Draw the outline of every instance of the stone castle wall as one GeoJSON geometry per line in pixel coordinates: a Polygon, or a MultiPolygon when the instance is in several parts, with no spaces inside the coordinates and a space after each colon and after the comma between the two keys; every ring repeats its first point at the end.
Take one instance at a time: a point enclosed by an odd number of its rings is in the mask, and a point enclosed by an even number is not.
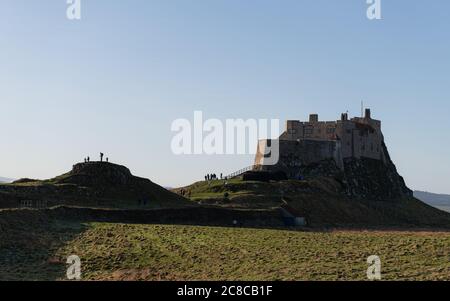
{"type": "MultiPolygon", "coordinates": [[[[340,142],[329,140],[302,140],[298,141],[284,140],[279,140],[279,151],[280,155],[278,163],[272,166],[263,164],[264,160],[262,153],[264,153],[263,149],[258,149],[258,154],[254,164],[259,166],[259,170],[283,170],[289,178],[296,178],[299,176],[296,171],[302,166],[306,166],[325,160],[332,158],[336,161],[338,166],[343,166],[342,159],[340,152],[340,142]]],[[[263,147],[264,143],[259,146],[263,147]]]]}
{"type": "MultiPolygon", "coordinates": [[[[295,166],[304,166],[333,158],[339,168],[344,168],[343,160],[347,158],[366,158],[380,160],[386,163],[386,159],[382,147],[384,140],[381,130],[381,121],[377,120],[371,118],[370,110],[367,109],[365,117],[357,117],[349,120],[347,114],[342,114],[341,119],[336,121],[319,121],[317,114],[311,114],[309,122],[304,122],[292,120],[287,121],[285,133],[284,131],[278,140],[280,157],[276,168],[284,170],[295,168],[295,166]]],[[[255,160],[255,165],[264,165],[265,160],[263,155],[267,141],[268,140],[259,142],[259,148],[255,160]]]]}

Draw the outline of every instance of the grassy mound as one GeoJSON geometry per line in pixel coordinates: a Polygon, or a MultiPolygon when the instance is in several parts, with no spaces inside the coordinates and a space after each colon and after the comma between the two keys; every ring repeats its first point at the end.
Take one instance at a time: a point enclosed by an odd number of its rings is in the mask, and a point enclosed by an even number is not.
{"type": "Polygon", "coordinates": [[[10,184],[0,184],[0,208],[10,208],[20,206],[20,200],[29,200],[36,204],[46,204],[47,207],[61,205],[112,208],[134,208],[147,209],[165,207],[177,207],[191,205],[185,198],[171,192],[147,179],[134,176],[126,167],[106,162],[77,163],[70,172],[51,179],[45,180],[22,179],[10,184]]]}

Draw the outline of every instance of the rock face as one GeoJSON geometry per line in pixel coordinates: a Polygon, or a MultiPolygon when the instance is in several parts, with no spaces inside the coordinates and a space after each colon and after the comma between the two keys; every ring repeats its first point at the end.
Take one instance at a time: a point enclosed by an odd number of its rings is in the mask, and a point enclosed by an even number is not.
{"type": "Polygon", "coordinates": [[[341,192],[346,195],[355,198],[360,198],[378,200],[390,200],[413,195],[412,191],[408,189],[403,179],[398,173],[396,168],[389,155],[386,145],[383,142],[383,153],[385,161],[378,160],[367,158],[347,158],[343,159],[343,167],[337,166],[335,159],[326,159],[317,163],[307,164],[294,164],[299,161],[294,158],[294,162],[286,161],[286,158],[281,158],[281,162],[277,165],[273,166],[264,166],[264,170],[281,170],[287,173],[292,178],[298,179],[303,178],[308,179],[330,177],[338,181],[342,187],[341,192]]]}
{"type": "Polygon", "coordinates": [[[385,144],[383,142],[383,150],[387,159],[386,164],[376,160],[366,158],[362,158],[358,160],[354,159],[344,159],[344,170],[346,182],[347,192],[349,195],[363,198],[376,199],[394,199],[407,196],[412,197],[413,193],[406,185],[404,179],[399,175],[395,166],[391,160],[385,144]]]}

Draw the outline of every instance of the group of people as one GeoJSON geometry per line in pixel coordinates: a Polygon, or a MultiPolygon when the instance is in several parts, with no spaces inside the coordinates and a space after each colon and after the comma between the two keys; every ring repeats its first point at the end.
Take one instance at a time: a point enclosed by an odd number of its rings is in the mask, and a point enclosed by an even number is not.
{"type": "MultiPolygon", "coordinates": [[[[90,162],[90,158],[89,156],[85,158],[84,157],[84,162],[86,163],[90,162]]],[[[102,153],[100,153],[100,162],[104,162],[103,161],[104,154],[102,153]]],[[[106,158],[106,162],[109,162],[109,158],[107,156],[106,158]]]]}
{"type": "MultiPolygon", "coordinates": [[[[205,176],[205,181],[218,180],[219,180],[218,176],[215,174],[208,174],[206,175],[205,176]]],[[[221,172],[220,176],[220,180],[224,179],[223,178],[223,174],[221,172]]]]}

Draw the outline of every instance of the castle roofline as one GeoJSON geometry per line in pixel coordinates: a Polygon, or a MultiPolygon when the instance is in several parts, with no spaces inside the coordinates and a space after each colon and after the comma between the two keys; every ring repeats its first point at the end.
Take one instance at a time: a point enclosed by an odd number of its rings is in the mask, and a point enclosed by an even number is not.
{"type": "Polygon", "coordinates": [[[346,122],[364,123],[360,121],[367,120],[371,120],[376,122],[380,122],[380,120],[374,119],[372,118],[371,114],[371,110],[368,108],[366,108],[364,117],[358,117],[356,116],[349,119],[348,113],[343,113],[341,114],[341,118],[338,120],[332,120],[328,121],[324,120],[321,121],[318,114],[314,113],[309,115],[309,119],[308,121],[296,120],[286,120],[289,122],[297,122],[305,124],[322,123],[329,123],[346,122]]]}

